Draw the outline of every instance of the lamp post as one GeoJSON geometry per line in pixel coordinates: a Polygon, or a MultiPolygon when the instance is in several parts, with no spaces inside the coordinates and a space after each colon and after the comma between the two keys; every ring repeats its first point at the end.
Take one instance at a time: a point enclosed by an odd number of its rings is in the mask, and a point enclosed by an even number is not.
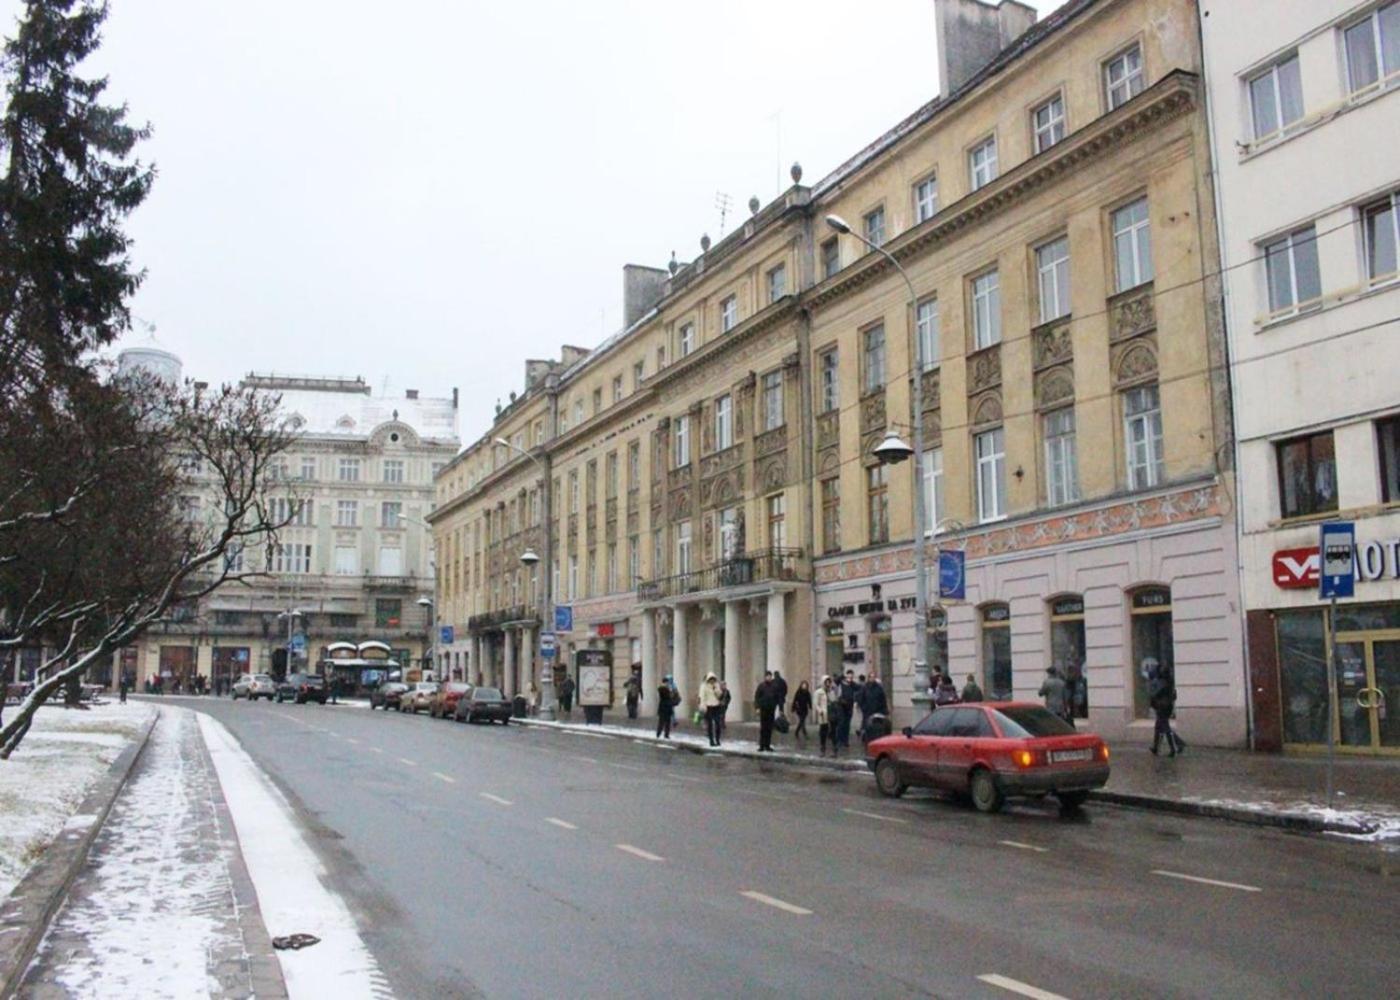
{"type": "Polygon", "coordinates": [[[295,622],[304,615],[302,609],[294,607],[278,614],[278,619],[285,619],[287,623],[287,639],[285,647],[287,656],[287,672],[298,672],[292,669],[293,649],[293,642],[295,622]]]}
{"type": "MultiPolygon", "coordinates": [[[[554,619],[554,600],[552,588],[552,487],[549,469],[537,456],[519,447],[503,437],[497,437],[494,442],[533,461],[541,474],[543,542],[543,559],[531,549],[527,547],[520,557],[520,561],[527,569],[543,561],[544,565],[541,596],[541,630],[553,631],[554,619]]],[[[554,671],[551,664],[542,674],[540,681],[540,702],[538,718],[545,721],[553,721],[555,716],[554,671]]],[[[526,657],[527,651],[522,650],[522,658],[526,657]]],[[[558,647],[556,639],[556,657],[558,647]]]]}
{"type": "Polygon", "coordinates": [[[438,679],[437,664],[435,652],[435,636],[434,632],[435,620],[434,612],[436,607],[433,599],[424,595],[417,599],[416,604],[425,610],[427,623],[426,628],[424,659],[432,670],[434,679],[438,679]]]}
{"type": "Polygon", "coordinates": [[[923,346],[915,328],[914,319],[917,313],[918,297],[911,279],[905,270],[889,252],[865,238],[838,215],[826,215],[826,224],[838,233],[852,236],[868,248],[884,257],[896,270],[905,283],[909,298],[905,326],[912,342],[915,362],[912,384],[913,440],[912,448],[891,431],[873,452],[882,463],[897,464],[912,456],[913,462],[915,529],[914,549],[915,607],[914,708],[926,710],[929,702],[930,675],[927,654],[928,592],[925,564],[925,541],[927,518],[923,485],[923,447],[922,378],[924,370],[923,346]]]}

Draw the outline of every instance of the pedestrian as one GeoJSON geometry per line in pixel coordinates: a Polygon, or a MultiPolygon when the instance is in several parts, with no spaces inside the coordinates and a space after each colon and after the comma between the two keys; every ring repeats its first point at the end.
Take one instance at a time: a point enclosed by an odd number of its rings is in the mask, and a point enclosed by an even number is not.
{"type": "Polygon", "coordinates": [[[804,680],[799,683],[797,690],[792,697],[791,709],[797,720],[793,732],[794,739],[800,736],[805,740],[809,735],[806,728],[806,719],[811,710],[812,704],[812,694],[808,681],[804,680]]]}
{"type": "Polygon", "coordinates": [[[338,674],[333,673],[328,680],[328,685],[331,705],[338,704],[338,696],[340,691],[341,681],[338,674]]]}
{"type": "Polygon", "coordinates": [[[837,693],[837,703],[839,707],[839,713],[836,720],[835,747],[838,754],[849,747],[849,739],[858,688],[853,670],[847,670],[837,693]]]}
{"type": "Polygon", "coordinates": [[[758,751],[763,752],[773,752],[772,739],[776,711],[783,705],[778,695],[779,689],[774,680],[774,673],[766,670],[764,680],[760,682],[755,691],[754,702],[760,718],[760,734],[758,751]]]}
{"type": "Polygon", "coordinates": [[[786,681],[782,676],[780,671],[776,669],[773,672],[773,678],[777,693],[780,711],[787,703],[787,698],[789,689],[786,681]]]}
{"type": "Polygon", "coordinates": [[[707,737],[711,747],[717,747],[721,745],[722,724],[721,719],[723,708],[721,691],[717,677],[712,671],[706,677],[700,688],[698,695],[699,706],[704,716],[707,737]]]}
{"type": "Polygon", "coordinates": [[[861,739],[863,743],[868,743],[874,737],[872,725],[876,717],[887,718],[889,710],[887,695],[878,677],[872,675],[860,690],[860,705],[862,713],[861,739]]]}
{"type": "Polygon", "coordinates": [[[820,751],[819,756],[825,756],[828,740],[831,736],[831,700],[832,684],[831,677],[822,677],[822,683],[815,692],[813,698],[813,705],[814,721],[817,725],[819,730],[820,751]]]}
{"type": "Polygon", "coordinates": [[[933,693],[933,701],[936,708],[957,703],[959,699],[958,691],[948,674],[943,673],[939,675],[938,681],[933,693]]]}
{"type": "Polygon", "coordinates": [[[858,734],[863,732],[865,724],[865,714],[863,704],[863,694],[867,679],[865,674],[859,674],[856,678],[856,687],[854,699],[855,708],[860,712],[860,719],[852,722],[858,722],[855,727],[858,734]]]}
{"type": "MultiPolygon", "coordinates": [[[[126,671],[121,671],[119,677],[119,700],[121,704],[125,704],[127,700],[128,684],[129,679],[126,671]]],[[[4,699],[3,692],[0,692],[0,704],[4,699]]]]}
{"type": "Polygon", "coordinates": [[[1173,712],[1176,699],[1174,679],[1169,667],[1161,665],[1155,658],[1148,657],[1143,660],[1142,669],[1148,680],[1149,704],[1155,714],[1154,736],[1151,751],[1154,755],[1158,754],[1160,741],[1165,737],[1170,758],[1184,750],[1184,743],[1171,727],[1170,719],[1173,712]]]}
{"type": "Polygon", "coordinates": [[[575,687],[572,677],[566,674],[560,685],[559,694],[560,702],[563,713],[566,719],[571,717],[575,687]]]}
{"type": "Polygon", "coordinates": [[[671,736],[672,721],[675,704],[673,700],[674,687],[668,675],[658,687],[658,704],[656,737],[663,737],[669,740],[671,736]]]}
{"type": "Polygon", "coordinates": [[[1045,678],[1037,693],[1043,698],[1045,707],[1048,711],[1062,719],[1066,719],[1065,692],[1065,684],[1055,666],[1047,667],[1045,678]]]}
{"type": "Polygon", "coordinates": [[[732,694],[725,680],[720,680],[721,697],[720,730],[722,736],[727,726],[727,715],[732,699],[732,694]]]}
{"type": "Polygon", "coordinates": [[[541,693],[539,688],[533,679],[528,686],[527,701],[527,712],[532,717],[538,714],[541,693]]]}
{"type": "Polygon", "coordinates": [[[984,700],[983,692],[977,682],[974,674],[969,673],[965,684],[962,690],[960,700],[963,702],[980,702],[984,700]]]}
{"type": "Polygon", "coordinates": [[[640,700],[642,683],[640,668],[634,666],[631,675],[625,685],[625,694],[627,715],[630,720],[636,720],[638,716],[638,708],[640,700]]]}

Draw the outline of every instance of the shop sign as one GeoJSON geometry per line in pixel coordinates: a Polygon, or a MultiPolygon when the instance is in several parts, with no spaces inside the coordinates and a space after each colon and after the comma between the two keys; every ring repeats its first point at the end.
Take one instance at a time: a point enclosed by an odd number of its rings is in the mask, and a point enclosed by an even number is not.
{"type": "Polygon", "coordinates": [[[1084,604],[1082,598],[1062,598],[1053,602],[1051,612],[1053,616],[1063,616],[1082,615],[1084,611],[1084,604]]]}
{"type": "Polygon", "coordinates": [[[1169,590],[1157,588],[1136,592],[1133,597],[1133,607],[1139,609],[1166,607],[1171,605],[1171,596],[1169,590]]]}
{"type": "MultiPolygon", "coordinates": [[[[1277,550],[1272,557],[1272,576],[1276,586],[1282,589],[1317,589],[1321,579],[1321,566],[1318,546],[1277,550]]],[[[1383,579],[1400,579],[1400,538],[1357,543],[1353,545],[1355,578],[1361,582],[1372,582],[1383,579]]]]}
{"type": "Polygon", "coordinates": [[[611,622],[604,622],[596,624],[596,633],[599,638],[612,638],[615,634],[615,624],[611,622]]]}
{"type": "Polygon", "coordinates": [[[575,661],[577,680],[578,704],[582,707],[609,707],[613,701],[612,681],[613,673],[613,658],[610,650],[576,650],[575,661]]]}
{"type": "Polygon", "coordinates": [[[1320,573],[1318,551],[1315,547],[1284,549],[1275,552],[1272,561],[1272,573],[1275,584],[1282,589],[1311,589],[1318,585],[1320,573]]]}
{"type": "Polygon", "coordinates": [[[913,610],[917,603],[916,597],[903,597],[829,607],[827,614],[828,619],[848,618],[859,615],[864,616],[906,610],[913,610]]]}

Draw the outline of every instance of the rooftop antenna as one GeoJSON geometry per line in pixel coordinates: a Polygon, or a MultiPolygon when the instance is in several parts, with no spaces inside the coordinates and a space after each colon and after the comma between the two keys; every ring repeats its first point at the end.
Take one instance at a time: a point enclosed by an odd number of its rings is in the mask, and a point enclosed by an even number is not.
{"type": "Polygon", "coordinates": [[[715,206],[719,211],[720,215],[720,232],[722,237],[725,230],[726,220],[732,204],[732,197],[726,193],[716,191],[715,206]]]}

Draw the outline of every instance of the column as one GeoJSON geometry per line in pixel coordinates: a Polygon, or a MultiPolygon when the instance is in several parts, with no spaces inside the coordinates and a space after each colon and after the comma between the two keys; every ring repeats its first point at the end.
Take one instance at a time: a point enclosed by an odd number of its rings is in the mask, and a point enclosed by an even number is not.
{"type": "Polygon", "coordinates": [[[481,655],[482,643],[478,635],[473,634],[470,638],[470,650],[467,671],[474,684],[477,673],[482,673],[483,679],[487,679],[483,666],[481,655]]]}
{"type": "Polygon", "coordinates": [[[504,667],[503,692],[508,698],[513,696],[517,690],[514,686],[514,677],[516,668],[515,645],[510,631],[505,629],[502,633],[504,641],[504,667]]]}
{"type": "Polygon", "coordinates": [[[690,690],[687,663],[688,643],[687,610],[683,604],[677,604],[673,610],[673,638],[672,675],[675,684],[681,695],[682,705],[677,711],[677,716],[685,718],[687,707],[696,693],[690,690]]]}
{"type": "MultiPolygon", "coordinates": [[[[785,668],[785,593],[779,592],[769,596],[767,600],[767,633],[766,670],[781,670],[785,668]]],[[[790,689],[795,689],[795,679],[785,678],[789,681],[790,689]]]]}
{"type": "Polygon", "coordinates": [[[657,690],[659,682],[657,675],[657,612],[653,609],[645,609],[642,613],[641,657],[642,663],[641,680],[642,686],[641,715],[646,716],[655,716],[657,708],[657,690]]]}
{"type": "Polygon", "coordinates": [[[517,681],[517,693],[526,692],[532,680],[538,685],[537,673],[535,665],[536,659],[536,644],[534,627],[525,626],[521,632],[519,662],[517,681]]]}
{"type": "Polygon", "coordinates": [[[729,685],[734,701],[742,702],[746,697],[742,687],[740,643],[741,622],[739,601],[727,601],[724,605],[724,642],[722,672],[721,677],[729,685]]]}

